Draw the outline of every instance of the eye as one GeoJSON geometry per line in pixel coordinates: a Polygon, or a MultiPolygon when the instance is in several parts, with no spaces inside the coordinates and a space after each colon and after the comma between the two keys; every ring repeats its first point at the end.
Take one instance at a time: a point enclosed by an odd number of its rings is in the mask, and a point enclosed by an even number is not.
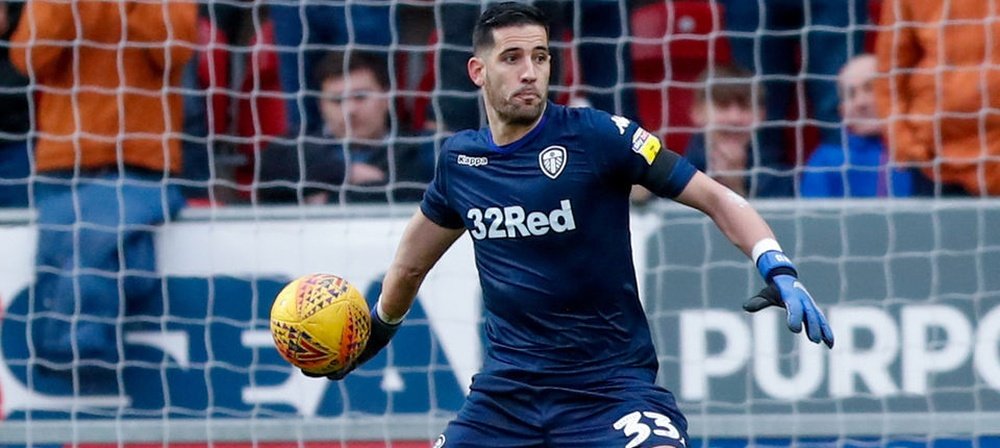
{"type": "Polygon", "coordinates": [[[509,54],[504,56],[503,56],[502,60],[506,63],[516,63],[518,59],[517,55],[509,54]]]}
{"type": "Polygon", "coordinates": [[[549,55],[544,53],[542,53],[535,56],[535,61],[538,63],[543,63],[548,61],[549,59],[549,55]]]}

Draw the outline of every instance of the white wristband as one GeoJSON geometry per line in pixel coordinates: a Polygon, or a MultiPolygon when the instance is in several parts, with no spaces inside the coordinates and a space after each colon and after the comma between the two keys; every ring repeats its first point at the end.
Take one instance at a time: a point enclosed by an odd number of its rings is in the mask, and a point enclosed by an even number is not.
{"type": "Polygon", "coordinates": [[[398,318],[393,319],[388,316],[382,307],[381,300],[381,295],[375,307],[378,318],[387,324],[392,325],[398,324],[404,320],[406,316],[406,314],[398,318]]]}
{"type": "Polygon", "coordinates": [[[760,256],[769,251],[776,251],[783,252],[778,242],[772,238],[764,238],[755,244],[752,249],[752,257],[755,267],[760,257],[760,256]]]}

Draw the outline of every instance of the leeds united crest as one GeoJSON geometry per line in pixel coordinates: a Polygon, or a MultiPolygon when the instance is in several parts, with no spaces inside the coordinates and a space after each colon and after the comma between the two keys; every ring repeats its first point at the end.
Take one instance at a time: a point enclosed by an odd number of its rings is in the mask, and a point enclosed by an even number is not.
{"type": "Polygon", "coordinates": [[[554,145],[546,148],[539,153],[539,164],[542,171],[546,176],[552,179],[556,179],[562,172],[566,165],[567,159],[567,152],[565,148],[561,146],[554,145]]]}

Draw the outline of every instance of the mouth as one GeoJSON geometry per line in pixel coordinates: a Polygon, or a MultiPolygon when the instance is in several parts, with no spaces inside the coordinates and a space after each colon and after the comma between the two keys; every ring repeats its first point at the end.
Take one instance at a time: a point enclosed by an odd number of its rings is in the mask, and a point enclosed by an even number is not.
{"type": "Polygon", "coordinates": [[[511,96],[512,99],[516,98],[524,100],[531,100],[540,99],[540,94],[535,89],[531,88],[525,88],[514,92],[511,96]]]}

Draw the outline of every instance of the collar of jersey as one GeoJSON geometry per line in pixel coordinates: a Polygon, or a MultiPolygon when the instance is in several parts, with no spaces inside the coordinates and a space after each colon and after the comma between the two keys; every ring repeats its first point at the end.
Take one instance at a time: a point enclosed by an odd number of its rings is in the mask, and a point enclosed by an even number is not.
{"type": "Polygon", "coordinates": [[[547,121],[550,111],[554,108],[554,103],[548,102],[541,118],[535,127],[519,139],[508,144],[500,146],[495,144],[492,134],[488,126],[486,128],[486,134],[490,148],[495,152],[507,154],[514,152],[526,144],[542,131],[547,121]]]}

